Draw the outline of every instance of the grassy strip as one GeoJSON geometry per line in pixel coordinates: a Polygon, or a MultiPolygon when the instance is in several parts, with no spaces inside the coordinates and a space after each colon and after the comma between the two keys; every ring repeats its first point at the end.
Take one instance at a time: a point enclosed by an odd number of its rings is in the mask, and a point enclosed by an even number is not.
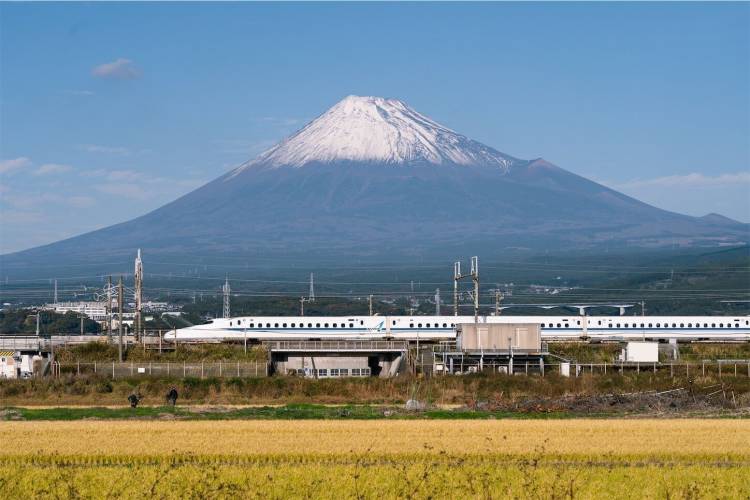
{"type": "Polygon", "coordinates": [[[177,406],[126,408],[85,407],[77,408],[66,407],[50,408],[7,408],[0,411],[0,420],[57,421],[70,421],[90,419],[115,420],[130,419],[158,419],[173,418],[183,420],[329,420],[364,420],[387,419],[418,420],[442,420],[447,419],[470,420],[493,419],[550,419],[573,418],[582,416],[566,412],[533,413],[480,411],[474,411],[462,409],[452,410],[437,409],[415,412],[393,407],[362,405],[333,406],[309,404],[291,404],[283,406],[267,406],[230,409],[214,408],[203,408],[199,409],[177,406]]]}

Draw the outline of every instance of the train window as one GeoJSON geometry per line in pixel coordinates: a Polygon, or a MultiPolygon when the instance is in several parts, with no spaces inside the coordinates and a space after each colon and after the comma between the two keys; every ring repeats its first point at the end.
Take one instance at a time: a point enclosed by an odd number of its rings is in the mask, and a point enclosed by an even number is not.
{"type": "Polygon", "coordinates": [[[692,327],[692,323],[688,323],[688,328],[691,328],[692,327]]]}
{"type": "Polygon", "coordinates": [[[286,328],[287,327],[287,323],[283,323],[283,328],[286,328]]]}
{"type": "Polygon", "coordinates": [[[254,328],[254,323],[250,323],[249,327],[252,328],[254,328]]]}
{"type": "Polygon", "coordinates": [[[422,326],[421,322],[420,324],[419,322],[418,327],[421,328],[422,326]]]}
{"type": "Polygon", "coordinates": [[[723,323],[720,323],[719,326],[721,328],[723,328],[723,323]]]}
{"type": "Polygon", "coordinates": [[[674,328],[676,328],[677,325],[675,324],[677,323],[673,323],[672,326],[674,328]]]}
{"type": "Polygon", "coordinates": [[[337,328],[337,323],[333,323],[332,326],[333,328],[337,328]]]}
{"type": "Polygon", "coordinates": [[[312,323],[308,323],[308,328],[312,328],[312,323]]]}
{"type": "Polygon", "coordinates": [[[279,324],[277,323],[275,323],[274,326],[274,328],[278,328],[279,324]]]}
{"type": "Polygon", "coordinates": [[[648,326],[650,328],[652,328],[653,324],[651,323],[649,323],[648,326]]]}
{"type": "Polygon", "coordinates": [[[640,325],[641,328],[644,328],[645,326],[644,322],[643,324],[642,322],[640,325]]]}
{"type": "Polygon", "coordinates": [[[316,323],[316,328],[320,328],[320,323],[316,323]]]}
{"type": "Polygon", "coordinates": [[[350,323],[349,326],[350,328],[354,328],[354,324],[352,323],[350,323]]]}
{"type": "Polygon", "coordinates": [[[707,328],[708,326],[708,324],[706,323],[704,323],[704,328],[707,328]]]}
{"type": "Polygon", "coordinates": [[[598,325],[601,325],[602,323],[600,319],[598,322],[598,325]]]}
{"type": "Polygon", "coordinates": [[[581,324],[580,320],[577,320],[576,324],[577,322],[577,325],[579,325],[581,324]]]}
{"type": "Polygon", "coordinates": [[[740,325],[737,323],[735,324],[735,328],[739,328],[740,325]]]}
{"type": "Polygon", "coordinates": [[[230,320],[229,326],[232,326],[232,322],[230,320]]]}
{"type": "Polygon", "coordinates": [[[392,323],[393,326],[395,326],[396,322],[396,320],[393,320],[392,323]]]}
{"type": "Polygon", "coordinates": [[[451,327],[454,328],[455,328],[455,323],[451,323],[451,327]]]}
{"type": "Polygon", "coordinates": [[[360,325],[363,325],[363,320],[360,320],[360,325]]]}
{"type": "Polygon", "coordinates": [[[607,325],[609,326],[607,327],[612,328],[612,324],[611,323],[607,325]]]}
{"type": "Polygon", "coordinates": [[[271,326],[271,324],[270,323],[266,323],[266,328],[270,328],[271,326]]]}
{"type": "Polygon", "coordinates": [[[568,328],[569,328],[570,325],[567,323],[565,323],[565,327],[568,328]]]}
{"type": "Polygon", "coordinates": [[[328,322],[327,324],[326,322],[324,325],[325,328],[328,328],[329,326],[328,322]]]}
{"type": "Polygon", "coordinates": [[[684,328],[684,324],[682,323],[680,323],[680,328],[684,328]]]}
{"type": "Polygon", "coordinates": [[[296,323],[291,323],[291,328],[295,328],[296,327],[296,323]]]}
{"type": "Polygon", "coordinates": [[[546,327],[545,326],[545,324],[543,323],[539,326],[542,328],[546,327]]]}
{"type": "Polygon", "coordinates": [[[561,328],[561,324],[559,322],[557,325],[557,328],[561,328]]]}
{"type": "Polygon", "coordinates": [[[414,326],[414,324],[412,323],[409,324],[410,328],[413,328],[414,326]]]}
{"type": "Polygon", "coordinates": [[[656,327],[659,328],[660,327],[660,323],[656,323],[656,327]]]}
{"type": "Polygon", "coordinates": [[[447,328],[447,324],[445,323],[443,323],[443,328],[447,328]]]}

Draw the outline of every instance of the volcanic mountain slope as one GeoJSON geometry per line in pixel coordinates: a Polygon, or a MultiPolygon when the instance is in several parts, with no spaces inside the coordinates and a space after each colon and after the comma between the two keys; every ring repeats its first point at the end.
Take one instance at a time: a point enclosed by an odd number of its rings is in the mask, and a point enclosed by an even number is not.
{"type": "Polygon", "coordinates": [[[249,260],[261,258],[314,260],[321,257],[345,256],[349,259],[452,256],[455,252],[498,255],[510,249],[545,250],[594,249],[601,246],[652,247],[671,245],[715,246],[749,241],[749,226],[716,216],[696,218],[661,210],[562,169],[542,159],[519,160],[448,129],[395,99],[349,96],[284,141],[255,158],[202,187],[140,218],[70,239],[2,257],[5,262],[31,266],[36,262],[89,262],[132,254],[140,246],[150,255],[159,254],[178,259],[193,256],[242,256],[249,260]]]}

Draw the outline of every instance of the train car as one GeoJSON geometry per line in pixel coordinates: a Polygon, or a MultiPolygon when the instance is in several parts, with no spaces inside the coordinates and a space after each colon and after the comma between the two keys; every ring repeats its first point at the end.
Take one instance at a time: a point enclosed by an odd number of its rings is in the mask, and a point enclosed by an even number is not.
{"type": "MultiPolygon", "coordinates": [[[[164,337],[166,341],[189,342],[202,342],[282,340],[308,340],[379,339],[439,341],[456,339],[456,324],[475,322],[475,316],[282,316],[278,317],[245,316],[230,318],[214,319],[208,323],[170,331],[164,337]]],[[[480,323],[540,323],[543,341],[591,339],[596,340],[634,340],[638,339],[692,341],[704,340],[725,341],[750,341],[750,316],[705,316],[479,316],[476,320],[480,323]]]]}

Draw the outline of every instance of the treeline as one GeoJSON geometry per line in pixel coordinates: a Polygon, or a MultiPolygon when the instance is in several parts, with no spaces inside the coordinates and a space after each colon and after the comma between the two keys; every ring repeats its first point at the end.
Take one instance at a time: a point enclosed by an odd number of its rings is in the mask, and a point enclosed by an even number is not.
{"type": "MultiPolygon", "coordinates": [[[[0,311],[0,334],[7,335],[17,334],[24,335],[34,335],[36,331],[37,318],[36,317],[37,311],[26,309],[10,309],[0,311]]],[[[39,311],[40,315],[39,321],[40,335],[52,334],[69,333],[73,334],[81,332],[81,318],[79,314],[72,312],[61,314],[51,311],[39,311]]],[[[83,317],[83,333],[97,333],[102,331],[99,323],[87,317],[83,317]]]]}

